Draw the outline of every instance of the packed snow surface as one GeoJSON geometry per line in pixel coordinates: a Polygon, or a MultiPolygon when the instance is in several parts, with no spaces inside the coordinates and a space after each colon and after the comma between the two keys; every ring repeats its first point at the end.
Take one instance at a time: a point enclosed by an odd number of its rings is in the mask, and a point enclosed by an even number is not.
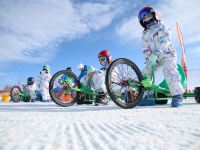
{"type": "Polygon", "coordinates": [[[171,108],[170,104],[166,105],[154,106],[137,107],[133,109],[123,109],[118,107],[112,103],[107,106],[101,106],[83,105],[79,106],[75,105],[71,107],[64,108],[57,106],[54,102],[46,103],[39,102],[35,103],[0,103],[0,150],[56,150],[60,149],[69,150],[82,150],[95,149],[99,150],[114,149],[123,150],[127,149],[134,150],[143,150],[147,149],[151,150],[176,150],[180,149],[185,150],[200,150],[200,104],[196,104],[194,100],[186,100],[183,107],[179,108],[171,108]]]}

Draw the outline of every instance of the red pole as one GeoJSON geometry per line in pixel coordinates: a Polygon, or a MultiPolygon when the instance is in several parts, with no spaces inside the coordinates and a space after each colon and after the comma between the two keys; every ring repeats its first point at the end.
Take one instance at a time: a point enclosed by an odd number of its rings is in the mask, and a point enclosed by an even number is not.
{"type": "MultiPolygon", "coordinates": [[[[182,33],[180,27],[178,23],[176,23],[176,27],[178,35],[178,37],[182,50],[182,55],[181,62],[186,78],[187,80],[188,77],[188,71],[186,63],[185,50],[185,49],[182,33]]],[[[187,81],[186,84],[186,93],[188,89],[187,88],[187,81]]]]}

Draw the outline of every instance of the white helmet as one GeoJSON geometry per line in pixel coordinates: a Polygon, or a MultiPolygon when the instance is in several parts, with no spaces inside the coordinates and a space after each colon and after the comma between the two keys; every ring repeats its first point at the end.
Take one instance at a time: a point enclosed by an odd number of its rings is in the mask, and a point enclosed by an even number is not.
{"type": "Polygon", "coordinates": [[[77,67],[79,69],[77,70],[82,70],[84,67],[84,65],[80,63],[77,67]]]}

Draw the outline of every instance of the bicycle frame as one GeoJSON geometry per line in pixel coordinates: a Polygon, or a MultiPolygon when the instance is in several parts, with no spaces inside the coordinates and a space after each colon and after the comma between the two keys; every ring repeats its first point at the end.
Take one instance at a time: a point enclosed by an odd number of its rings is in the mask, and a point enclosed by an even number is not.
{"type": "MultiPolygon", "coordinates": [[[[81,88],[73,88],[72,86],[71,91],[74,92],[78,92],[76,91],[82,92],[86,94],[93,95],[94,96],[98,96],[99,94],[93,90],[91,86],[85,86],[82,84],[81,83],[81,88]]],[[[71,81],[72,82],[70,78],[66,78],[65,81],[67,85],[71,85],[71,81]]],[[[89,80],[88,83],[90,82],[89,80]]],[[[90,85],[89,83],[88,85],[90,85]]]]}
{"type": "MultiPolygon", "coordinates": [[[[73,92],[79,92],[77,91],[84,93],[82,94],[86,94],[89,95],[89,99],[88,100],[85,96],[84,98],[85,103],[87,101],[93,101],[93,97],[92,99],[93,96],[97,96],[100,94],[96,92],[90,87],[92,86],[85,86],[82,84],[81,83],[81,88],[73,88],[75,87],[70,88],[70,91],[73,92]]],[[[65,81],[65,82],[68,86],[71,85],[72,82],[70,78],[66,78],[65,81]]],[[[89,83],[89,81],[87,82],[89,83]]],[[[89,85],[91,84],[87,84],[89,85]]]]}
{"type": "MultiPolygon", "coordinates": [[[[168,86],[165,85],[164,87],[160,86],[162,84],[157,85],[156,83],[155,85],[155,80],[154,69],[155,71],[154,67],[151,67],[151,79],[153,82],[151,87],[145,88],[143,89],[146,91],[154,91],[155,95],[155,98],[151,98],[154,100],[156,99],[157,100],[166,100],[166,98],[172,98],[172,94],[171,96],[170,91],[168,87],[168,86]],[[158,93],[164,94],[166,97],[159,98],[158,95],[158,93]]],[[[132,88],[136,88],[140,86],[143,86],[142,83],[136,81],[132,82],[134,81],[131,79],[127,81],[129,82],[128,83],[132,88]]],[[[197,94],[193,93],[189,93],[185,92],[184,94],[183,92],[183,97],[186,98],[199,96],[197,94]]],[[[181,71],[180,65],[178,65],[178,68],[180,76],[183,75],[181,71]]],[[[182,82],[183,88],[186,87],[185,84],[184,86],[182,82]]],[[[163,82],[160,82],[164,84],[165,81],[166,83],[165,79],[163,82]]],[[[185,78],[185,75],[184,76],[185,78]]]]}

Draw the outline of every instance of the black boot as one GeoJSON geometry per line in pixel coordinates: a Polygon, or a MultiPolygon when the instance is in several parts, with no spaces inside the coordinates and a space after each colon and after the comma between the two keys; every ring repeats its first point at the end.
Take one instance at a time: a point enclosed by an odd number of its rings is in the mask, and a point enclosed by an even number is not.
{"type": "Polygon", "coordinates": [[[95,102],[95,106],[97,106],[101,104],[106,105],[107,105],[109,101],[107,100],[106,99],[106,94],[103,92],[99,92],[99,94],[100,95],[96,96],[95,102]]]}
{"type": "Polygon", "coordinates": [[[80,96],[78,100],[77,101],[77,105],[88,104],[92,104],[93,102],[93,96],[88,94],[80,94],[80,96]]]}

